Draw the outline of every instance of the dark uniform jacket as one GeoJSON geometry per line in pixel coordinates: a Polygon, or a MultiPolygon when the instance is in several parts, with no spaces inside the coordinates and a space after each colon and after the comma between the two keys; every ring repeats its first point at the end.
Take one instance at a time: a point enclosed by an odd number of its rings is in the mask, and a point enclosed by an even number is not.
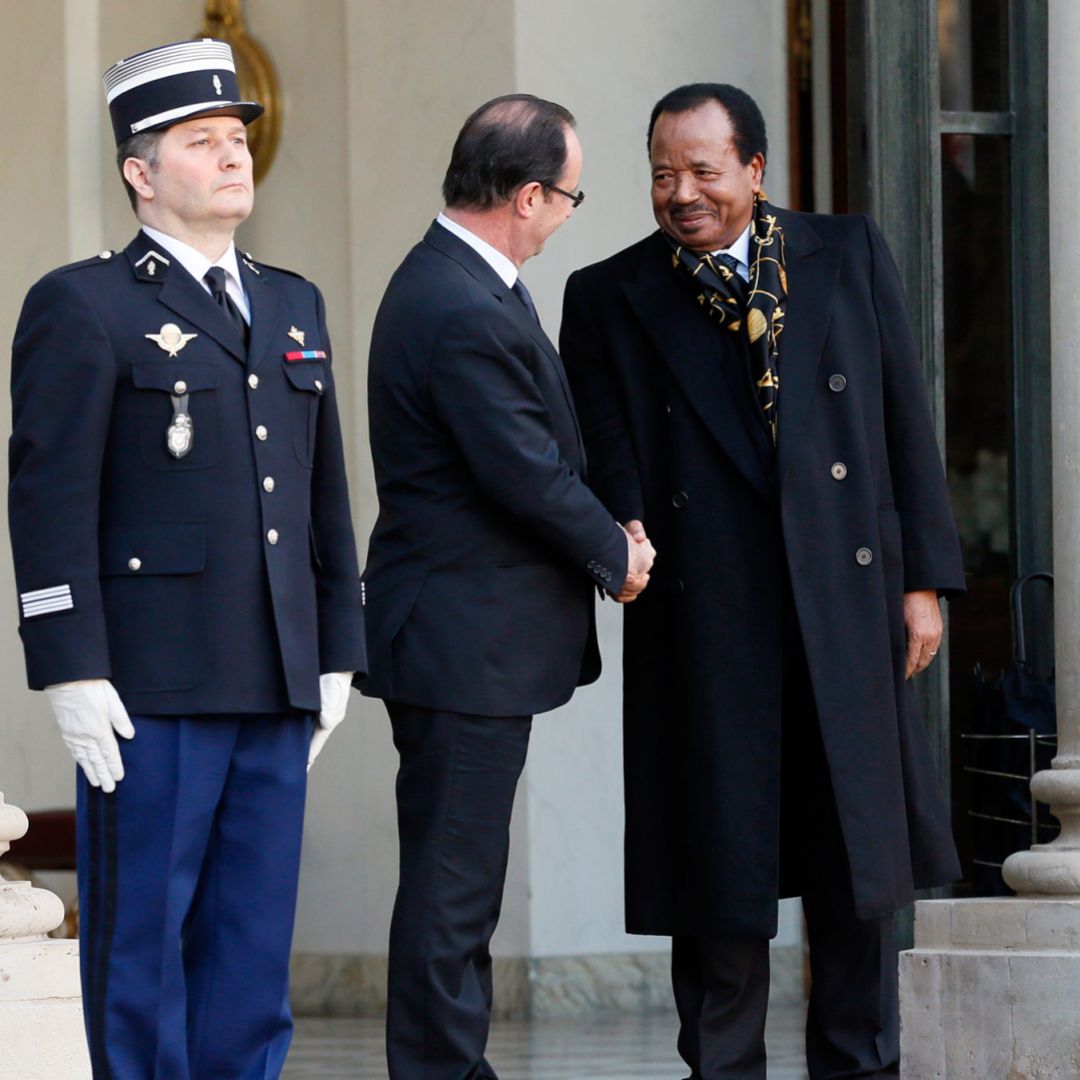
{"type": "Polygon", "coordinates": [[[787,250],[788,312],[780,346],[779,446],[773,450],[737,340],[710,320],[672,267],[670,250],[659,232],[569,279],[561,342],[590,457],[590,482],[619,521],[641,518],[659,554],[651,585],[626,612],[624,658],[627,924],[631,933],[775,934],[779,878],[780,724],[786,628],[798,620],[858,913],[863,919],[884,915],[911,901],[913,889],[952,880],[958,872],[946,808],[932,770],[926,736],[904,673],[906,643],[902,604],[906,590],[961,590],[963,576],[943,471],[898,275],[881,235],[867,218],[813,216],[778,210],[787,250]]]}
{"type": "Polygon", "coordinates": [[[576,685],[594,680],[600,673],[594,626],[595,585],[617,594],[626,578],[626,536],[582,481],[585,460],[562,361],[541,328],[493,269],[467,244],[436,222],[406,258],[388,285],[373,328],[368,393],[371,444],[379,499],[379,516],[372,535],[364,575],[371,675],[362,688],[367,694],[427,708],[493,716],[529,715],[565,703],[576,685]]]}
{"type": "Polygon", "coordinates": [[[323,303],[317,288],[297,275],[240,259],[240,271],[251,308],[250,348],[201,284],[141,232],[126,250],[60,268],[37,282],[26,298],[13,345],[9,518],[30,687],[96,677],[111,678],[130,712],[152,715],[318,711],[320,672],[365,670],[361,597],[323,303]],[[171,456],[165,441],[174,414],[173,397],[186,392],[194,442],[186,457],[171,456]],[[319,358],[288,358],[307,349],[319,358]]]}

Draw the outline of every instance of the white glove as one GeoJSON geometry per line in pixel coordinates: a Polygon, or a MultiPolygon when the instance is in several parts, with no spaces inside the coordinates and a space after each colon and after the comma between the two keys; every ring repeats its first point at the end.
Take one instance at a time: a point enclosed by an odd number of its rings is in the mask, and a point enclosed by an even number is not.
{"type": "Polygon", "coordinates": [[[110,794],[125,775],[119,748],[114,732],[127,739],[134,737],[135,731],[124,705],[112,684],[107,679],[90,679],[51,685],[45,689],[65,743],[91,785],[110,794]]]}
{"type": "Polygon", "coordinates": [[[308,769],[309,770],[333,731],[344,718],[346,711],[353,673],[325,673],[320,676],[320,689],[321,709],[317,724],[313,732],[309,748],[308,769]]]}

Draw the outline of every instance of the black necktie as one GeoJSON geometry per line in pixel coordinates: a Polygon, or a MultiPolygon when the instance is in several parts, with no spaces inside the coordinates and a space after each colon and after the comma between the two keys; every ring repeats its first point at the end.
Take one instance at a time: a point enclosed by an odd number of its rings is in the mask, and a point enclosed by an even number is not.
{"type": "Polygon", "coordinates": [[[747,284],[738,272],[739,260],[728,252],[721,252],[713,256],[714,261],[729,270],[734,276],[733,286],[741,299],[745,300],[746,296],[747,284]]]}
{"type": "Polygon", "coordinates": [[[239,332],[246,347],[248,342],[249,330],[248,326],[236,304],[228,294],[226,287],[226,272],[221,266],[211,266],[204,276],[204,280],[209,284],[213,298],[239,332]]]}
{"type": "Polygon", "coordinates": [[[513,292],[537,324],[540,325],[540,322],[536,307],[527,289],[519,277],[515,282],[512,288],[513,292]]]}

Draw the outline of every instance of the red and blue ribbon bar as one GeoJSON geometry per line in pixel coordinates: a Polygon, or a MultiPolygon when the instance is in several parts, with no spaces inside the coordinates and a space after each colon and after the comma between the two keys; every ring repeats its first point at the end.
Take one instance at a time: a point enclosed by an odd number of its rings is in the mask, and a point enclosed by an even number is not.
{"type": "Polygon", "coordinates": [[[310,360],[321,360],[326,359],[326,355],[325,351],[319,350],[305,350],[303,351],[287,352],[284,354],[286,362],[292,362],[310,360]]]}

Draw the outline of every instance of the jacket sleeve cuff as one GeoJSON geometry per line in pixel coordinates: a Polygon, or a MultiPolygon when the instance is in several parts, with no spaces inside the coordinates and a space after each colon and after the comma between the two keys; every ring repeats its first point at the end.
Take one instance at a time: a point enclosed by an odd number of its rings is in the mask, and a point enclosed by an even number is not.
{"type": "Polygon", "coordinates": [[[362,608],[358,604],[355,609],[348,607],[333,607],[319,606],[319,663],[320,673],[351,672],[362,678],[367,672],[366,646],[362,608]]]}
{"type": "Polygon", "coordinates": [[[92,678],[111,678],[111,666],[104,614],[98,613],[68,614],[24,622],[19,629],[24,648],[29,688],[38,690],[54,684],[92,678]]]}

